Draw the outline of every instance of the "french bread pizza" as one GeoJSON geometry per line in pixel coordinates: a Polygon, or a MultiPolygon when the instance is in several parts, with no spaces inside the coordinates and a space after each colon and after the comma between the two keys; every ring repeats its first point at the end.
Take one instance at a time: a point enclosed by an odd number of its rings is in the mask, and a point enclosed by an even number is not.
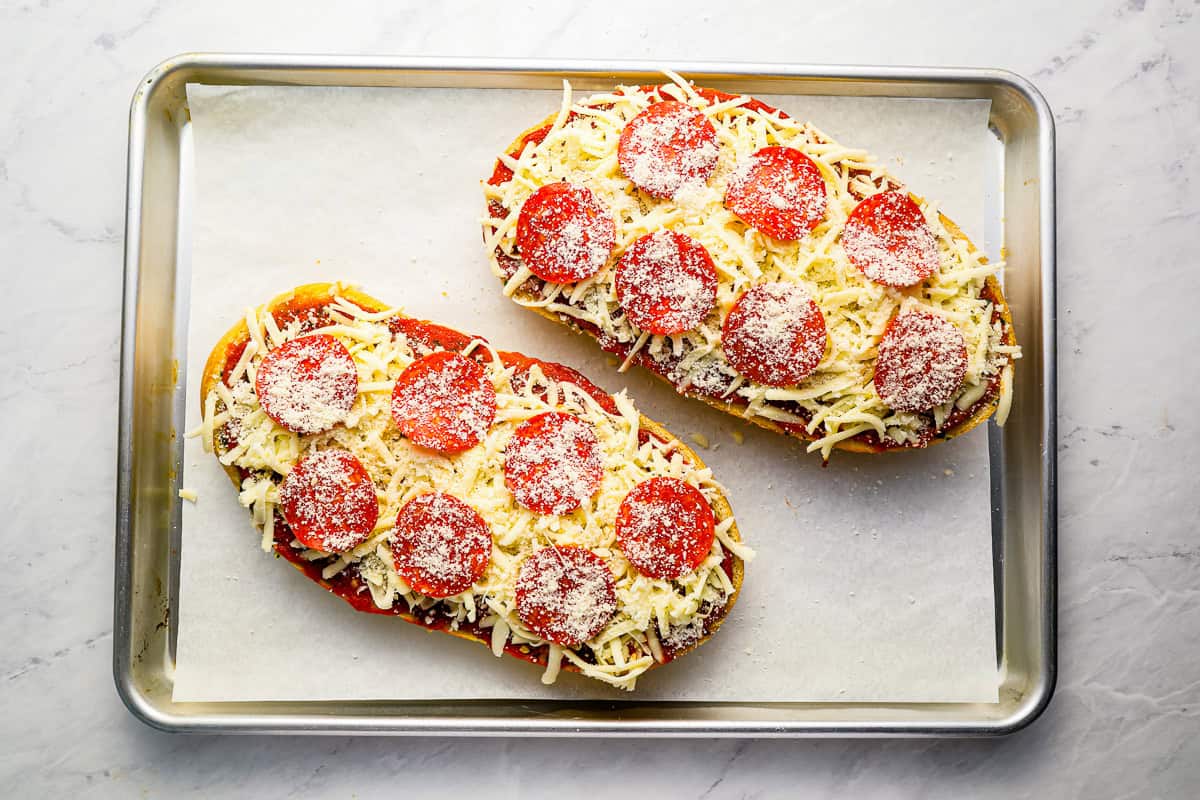
{"type": "Polygon", "coordinates": [[[645,671],[676,659],[713,636],[737,600],[750,550],[743,544],[723,490],[695,452],[640,413],[625,394],[609,395],[571,368],[494,348],[486,340],[406,316],[348,285],[311,283],[247,312],[215,346],[203,371],[199,436],[225,469],[261,535],[261,544],[358,611],[393,615],[416,625],[485,644],[497,657],[505,654],[541,665],[547,684],[564,668],[630,691],[645,671]]]}
{"type": "Polygon", "coordinates": [[[663,85],[625,86],[575,102],[567,85],[558,111],[518,136],[501,154],[484,186],[488,212],[483,222],[485,248],[505,294],[520,305],[597,339],[603,349],[655,373],[681,393],[801,440],[827,460],[833,448],[866,453],[917,448],[962,434],[994,415],[1002,425],[1012,404],[1013,359],[1020,357],[1008,308],[993,266],[933,203],[911,193],[864,151],[843,147],[815,128],[753,98],[699,88],[672,74],[663,85]]]}

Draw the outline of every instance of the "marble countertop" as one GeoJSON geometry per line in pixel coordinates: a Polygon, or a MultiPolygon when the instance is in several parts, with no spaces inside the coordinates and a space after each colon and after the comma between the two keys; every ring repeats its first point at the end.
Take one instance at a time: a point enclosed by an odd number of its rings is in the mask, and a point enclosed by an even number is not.
{"type": "Polygon", "coordinates": [[[0,588],[0,617],[11,644],[0,652],[0,795],[80,797],[364,797],[406,790],[460,797],[483,782],[492,797],[526,796],[536,789],[595,785],[616,773],[651,796],[1058,797],[1191,797],[1200,781],[1200,491],[1200,431],[1190,395],[1200,383],[1200,331],[1192,307],[1200,286],[1195,243],[1200,214],[1200,10],[1195,2],[1116,0],[1054,4],[1011,2],[689,3],[685,15],[642,3],[638,14],[615,15],[602,4],[512,4],[519,35],[498,38],[493,3],[350,2],[297,8],[297,4],[134,2],[119,4],[10,0],[0,7],[0,255],[9,278],[9,310],[0,322],[0,406],[9,436],[0,464],[5,484],[1,533],[11,570],[0,588]],[[1060,678],[1051,708],[1030,729],[1001,741],[733,741],[431,740],[170,736],[145,728],[123,709],[111,681],[115,429],[127,107],[136,80],[162,58],[188,50],[202,50],[880,63],[1003,67],[1032,78],[1054,107],[1058,124],[1060,424],[1060,678]]]}

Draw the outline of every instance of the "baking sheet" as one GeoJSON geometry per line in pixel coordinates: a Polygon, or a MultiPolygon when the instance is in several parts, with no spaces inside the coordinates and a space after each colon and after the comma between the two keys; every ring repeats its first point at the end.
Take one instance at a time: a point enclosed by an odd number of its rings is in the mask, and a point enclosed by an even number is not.
{"type": "MultiPolygon", "coordinates": [[[[996,702],[997,694],[987,442],[983,430],[923,452],[875,458],[837,453],[827,469],[802,446],[680,397],[642,373],[616,374],[592,342],[510,305],[489,273],[476,225],[482,204],[478,183],[496,154],[519,132],[558,106],[555,93],[476,90],[189,87],[197,176],[188,349],[188,400],[196,397],[199,371],[212,345],[244,309],[300,282],[335,279],[359,281],[368,292],[411,313],[486,336],[502,346],[573,364],[611,391],[627,386],[644,411],[684,437],[701,432],[717,447],[701,453],[727,487],[744,536],[761,554],[748,568],[742,596],[722,631],[694,654],[639,681],[638,699],[996,702]]],[[[185,446],[184,485],[199,492],[198,503],[184,504],[175,700],[623,697],[608,687],[565,674],[553,688],[540,685],[536,669],[509,659],[494,659],[484,648],[377,616],[357,614],[257,547],[257,537],[224,474],[194,439],[185,446]]],[[[933,198],[978,241],[982,228],[983,169],[988,101],[788,97],[766,98],[847,143],[872,149],[917,192],[933,198]]],[[[198,408],[189,405],[189,426],[198,423],[198,408]]]]}

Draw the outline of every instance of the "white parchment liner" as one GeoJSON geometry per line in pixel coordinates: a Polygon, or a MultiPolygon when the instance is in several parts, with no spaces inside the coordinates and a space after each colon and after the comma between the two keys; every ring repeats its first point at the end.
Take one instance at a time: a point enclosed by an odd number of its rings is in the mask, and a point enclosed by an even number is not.
{"type": "MultiPolygon", "coordinates": [[[[558,93],[542,91],[190,87],[189,91],[195,147],[196,188],[187,373],[188,426],[197,425],[199,373],[215,341],[251,306],[306,281],[347,279],[405,312],[485,336],[498,346],[573,365],[611,392],[627,386],[642,411],[685,439],[698,432],[712,444],[700,453],[727,488],[743,537],[758,551],[735,609],[717,636],[699,650],[639,680],[639,700],[997,701],[987,442],[984,430],[922,452],[861,456],[836,452],[827,468],[802,445],[682,398],[644,372],[616,373],[594,344],[504,300],[487,266],[477,222],[484,209],[479,183],[514,136],[558,107],[558,93]]],[[[175,701],[369,699],[619,697],[617,690],[564,672],[555,686],[542,686],[537,668],[388,617],[360,614],[260,548],[259,539],[225,474],[194,438],[185,447],[184,485],[199,492],[197,504],[184,503],[175,701]]],[[[981,244],[987,102],[778,96],[763,99],[847,144],[871,150],[914,191],[934,200],[981,244]]]]}

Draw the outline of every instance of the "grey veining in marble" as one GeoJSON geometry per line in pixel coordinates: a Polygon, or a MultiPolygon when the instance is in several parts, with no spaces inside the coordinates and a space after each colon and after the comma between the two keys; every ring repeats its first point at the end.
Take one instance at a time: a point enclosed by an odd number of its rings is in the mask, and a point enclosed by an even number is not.
{"type": "Polygon", "coordinates": [[[6,576],[0,587],[0,612],[8,644],[0,652],[0,795],[18,797],[365,797],[406,792],[460,796],[486,785],[487,796],[516,797],[565,786],[615,786],[614,775],[652,797],[1195,797],[1200,789],[1200,429],[1193,395],[1200,385],[1197,230],[1200,222],[1200,9],[1194,1],[1130,0],[1052,4],[1013,2],[688,3],[686,12],[641,3],[638,13],[614,13],[612,4],[512,4],[521,32],[497,38],[494,3],[349,2],[336,4],[131,2],[123,4],[5,0],[0,10],[0,261],[8,278],[0,324],[0,402],[7,440],[0,458],[6,576]],[[136,81],[153,63],[182,50],[231,50],[970,65],[1006,67],[1035,79],[1057,113],[1059,141],[1061,565],[1060,676],[1056,699],[1032,729],[1001,741],[494,741],[165,737],[138,724],[121,708],[110,679],[115,416],[127,102],[136,81]]]}

